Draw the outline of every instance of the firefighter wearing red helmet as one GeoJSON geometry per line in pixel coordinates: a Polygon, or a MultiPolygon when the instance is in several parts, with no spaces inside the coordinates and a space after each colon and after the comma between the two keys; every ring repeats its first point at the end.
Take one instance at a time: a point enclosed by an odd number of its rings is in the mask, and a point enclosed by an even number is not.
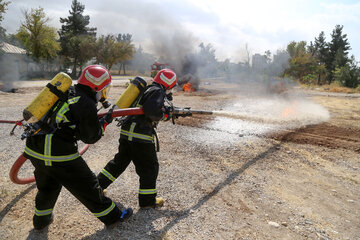
{"type": "Polygon", "coordinates": [[[121,211],[112,200],[104,195],[95,174],[91,170],[83,159],[79,154],[77,144],[77,140],[90,144],[97,142],[103,134],[106,124],[112,120],[108,115],[99,121],[97,114],[97,104],[100,100],[104,101],[107,97],[107,91],[111,82],[111,76],[107,69],[98,65],[90,65],[84,69],[76,84],[67,91],[67,99],[58,102],[54,109],[53,114],[52,121],[47,128],[36,134],[27,138],[24,154],[31,162],[35,168],[34,174],[38,191],[35,200],[35,213],[33,217],[33,224],[35,229],[40,230],[49,225],[53,219],[53,209],[63,186],[68,190],[100,220],[106,225],[110,225],[118,221],[121,221],[129,217],[133,213],[131,208],[121,211]]]}
{"type": "Polygon", "coordinates": [[[136,105],[143,107],[144,115],[130,116],[126,119],[121,128],[118,152],[101,171],[98,175],[100,185],[104,190],[120,176],[125,170],[132,160],[134,164],[140,181],[138,197],[140,208],[154,208],[163,204],[164,201],[161,197],[157,198],[156,180],[157,180],[159,168],[157,154],[158,141],[155,129],[160,120],[169,120],[170,116],[170,110],[164,105],[165,101],[169,101],[169,96],[166,92],[172,89],[177,84],[177,76],[172,70],[164,69],[159,71],[153,80],[152,84],[148,85],[144,93],[136,105]],[[155,138],[157,145],[155,145],[154,138],[155,138]]]}
{"type": "Polygon", "coordinates": [[[176,85],[177,81],[177,77],[175,73],[172,70],[168,69],[162,69],[164,70],[160,70],[156,76],[154,78],[154,82],[158,83],[165,87],[165,89],[169,90],[173,88],[176,85]]]}

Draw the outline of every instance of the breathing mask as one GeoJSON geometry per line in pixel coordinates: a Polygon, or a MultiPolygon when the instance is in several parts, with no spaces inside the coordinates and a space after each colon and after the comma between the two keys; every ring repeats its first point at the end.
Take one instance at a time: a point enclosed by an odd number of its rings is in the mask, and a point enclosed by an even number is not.
{"type": "Polygon", "coordinates": [[[108,85],[100,91],[96,93],[96,100],[102,104],[104,108],[108,108],[111,104],[106,100],[110,91],[111,86],[110,84],[108,85]]]}

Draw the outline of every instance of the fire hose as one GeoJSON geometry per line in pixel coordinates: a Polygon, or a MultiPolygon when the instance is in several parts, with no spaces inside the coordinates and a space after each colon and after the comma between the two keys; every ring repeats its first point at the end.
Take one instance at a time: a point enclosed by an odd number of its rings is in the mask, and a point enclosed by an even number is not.
{"type": "MultiPolygon", "coordinates": [[[[17,159],[12,166],[9,173],[10,179],[13,183],[20,184],[26,184],[31,183],[35,181],[35,177],[34,176],[27,178],[22,178],[18,177],[18,173],[23,164],[26,162],[27,158],[22,153],[17,159]]],[[[131,115],[139,115],[144,114],[144,112],[142,108],[127,108],[123,109],[118,109],[113,111],[112,117],[117,117],[131,115]]],[[[22,125],[22,121],[21,121],[0,120],[0,123],[5,123],[16,124],[11,133],[9,134],[12,134],[16,126],[20,126],[22,125]]],[[[80,155],[82,155],[86,152],[89,147],[89,144],[85,144],[85,145],[79,152],[80,155]]],[[[100,118],[106,115],[108,113],[104,112],[106,113],[99,113],[98,116],[100,118]]]]}
{"type": "MultiPolygon", "coordinates": [[[[36,181],[34,176],[27,178],[19,178],[18,173],[20,169],[27,159],[22,153],[14,163],[10,170],[10,173],[9,173],[11,181],[17,184],[26,184],[36,181]]],[[[190,108],[178,108],[174,107],[172,112],[172,116],[173,124],[175,118],[181,117],[192,116],[192,114],[209,115],[214,113],[212,111],[194,110],[190,110],[190,108]]],[[[136,115],[140,115],[144,114],[143,108],[129,108],[119,109],[113,110],[112,117],[114,118],[123,116],[136,115]]],[[[12,133],[17,125],[21,126],[23,121],[14,121],[0,120],[0,123],[14,123],[16,124],[12,131],[12,133]]],[[[79,152],[80,155],[82,155],[86,152],[89,147],[89,144],[85,144],[85,145],[79,152]]],[[[106,112],[102,113],[98,113],[98,117],[100,118],[106,115],[108,113],[106,112]]]]}

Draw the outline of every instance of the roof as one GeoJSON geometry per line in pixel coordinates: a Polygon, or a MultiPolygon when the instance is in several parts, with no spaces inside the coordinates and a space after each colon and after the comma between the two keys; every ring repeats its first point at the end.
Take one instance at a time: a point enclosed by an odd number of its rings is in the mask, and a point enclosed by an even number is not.
{"type": "Polygon", "coordinates": [[[0,47],[2,51],[3,50],[5,53],[14,54],[26,54],[26,50],[23,49],[13,45],[9,44],[5,42],[1,42],[3,43],[0,43],[0,47]]]}

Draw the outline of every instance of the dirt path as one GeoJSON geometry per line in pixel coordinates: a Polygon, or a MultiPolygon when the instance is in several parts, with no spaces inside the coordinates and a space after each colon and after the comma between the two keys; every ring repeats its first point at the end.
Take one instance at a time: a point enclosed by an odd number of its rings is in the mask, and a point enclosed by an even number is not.
{"type": "MultiPolygon", "coordinates": [[[[20,130],[16,132],[17,136],[7,136],[12,126],[0,125],[1,144],[0,149],[0,239],[360,239],[360,98],[356,97],[312,94],[303,97],[326,108],[330,114],[330,120],[317,124],[277,130],[270,124],[266,133],[249,134],[242,131],[244,126],[253,125],[255,130],[259,127],[252,122],[244,122],[240,130],[225,130],[212,123],[219,120],[216,116],[179,118],[174,126],[169,122],[162,122],[157,129],[160,139],[158,191],[166,200],[165,206],[158,210],[140,211],[137,205],[138,179],[132,164],[109,189],[108,196],[124,205],[133,207],[135,214],[131,220],[111,230],[107,230],[64,188],[55,207],[55,220],[48,230],[40,233],[34,232],[31,221],[34,207],[35,185],[16,185],[9,180],[8,173],[13,161],[24,149],[24,142],[19,139],[20,130]]],[[[208,86],[202,86],[201,91],[192,93],[175,92],[174,101],[177,106],[190,106],[194,109],[223,110],[235,97],[223,90],[234,87],[227,85],[219,91],[218,82],[208,86]]],[[[113,124],[108,127],[106,135],[83,156],[96,174],[116,152],[119,129],[113,124]]],[[[19,89],[18,93],[0,93],[0,119],[16,120],[21,118],[21,111],[36,94],[39,88],[19,89]]],[[[117,85],[111,91],[111,99],[113,103],[125,88],[117,85]]],[[[29,176],[34,168],[27,162],[21,170],[21,176],[29,176]]]]}

